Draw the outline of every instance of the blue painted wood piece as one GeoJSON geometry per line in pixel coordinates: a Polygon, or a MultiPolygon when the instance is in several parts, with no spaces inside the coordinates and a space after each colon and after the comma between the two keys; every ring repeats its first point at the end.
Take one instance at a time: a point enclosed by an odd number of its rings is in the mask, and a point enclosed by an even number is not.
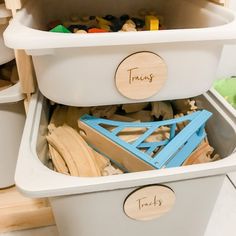
{"type": "Polygon", "coordinates": [[[131,153],[139,159],[145,162],[151,166],[157,169],[180,166],[198,146],[206,136],[205,129],[205,124],[212,114],[208,110],[203,110],[178,118],[169,120],[152,122],[125,122],[115,121],[94,117],[89,115],[85,115],[80,118],[80,121],[84,123],[102,135],[108,138],[118,145],[119,145],[127,151],[131,153]],[[117,136],[119,133],[127,128],[146,128],[146,131],[142,134],[134,141],[130,143],[126,142],[117,136]],[[145,140],[162,126],[168,126],[170,129],[170,138],[157,142],[145,142],[145,140]],[[176,130],[177,123],[188,121],[188,123],[178,134],[176,130]],[[151,156],[156,149],[162,147],[155,155],[151,156]],[[105,128],[105,126],[110,126],[114,127],[111,131],[105,128]]]}

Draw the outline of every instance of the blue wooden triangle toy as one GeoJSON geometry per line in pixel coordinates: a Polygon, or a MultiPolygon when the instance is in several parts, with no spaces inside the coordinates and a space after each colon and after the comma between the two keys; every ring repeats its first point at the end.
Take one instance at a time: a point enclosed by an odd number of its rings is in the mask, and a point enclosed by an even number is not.
{"type": "Polygon", "coordinates": [[[108,120],[87,115],[82,116],[79,121],[79,127],[81,130],[81,134],[88,143],[94,148],[129,171],[135,171],[176,167],[180,166],[198,146],[206,136],[205,129],[205,123],[211,116],[213,114],[206,110],[202,110],[179,118],[164,121],[146,122],[124,122],[108,120]],[[126,142],[119,137],[119,133],[128,128],[144,128],[144,132],[132,142],[126,142]],[[155,142],[146,142],[149,136],[153,134],[156,130],[163,126],[169,127],[169,137],[164,140],[155,142]],[[189,122],[181,131],[177,131],[177,124],[185,121],[189,122]],[[113,128],[111,129],[107,129],[108,126],[113,128]]]}

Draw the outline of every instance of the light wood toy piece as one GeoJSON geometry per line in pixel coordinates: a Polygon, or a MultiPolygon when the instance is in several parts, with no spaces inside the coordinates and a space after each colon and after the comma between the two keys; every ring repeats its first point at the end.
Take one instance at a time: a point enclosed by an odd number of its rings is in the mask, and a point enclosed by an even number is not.
{"type": "Polygon", "coordinates": [[[15,58],[17,66],[18,74],[21,85],[22,93],[25,94],[26,94],[26,103],[25,101],[26,111],[27,111],[28,104],[30,100],[31,96],[31,94],[35,92],[35,86],[34,84],[35,74],[31,57],[27,55],[25,51],[23,50],[15,50],[15,58]]]}
{"type": "Polygon", "coordinates": [[[6,8],[12,11],[13,16],[15,16],[15,15],[17,11],[18,10],[22,8],[22,3],[25,1],[23,0],[5,0],[5,2],[6,8]]]}
{"type": "Polygon", "coordinates": [[[212,154],[214,150],[214,148],[210,146],[207,140],[205,139],[199,146],[191,155],[183,164],[184,166],[189,165],[204,163],[206,163],[218,160],[220,159],[218,154],[212,156],[212,154]]]}
{"type": "Polygon", "coordinates": [[[163,117],[164,120],[172,119],[174,118],[173,115],[173,110],[171,104],[168,102],[153,102],[151,103],[152,105],[152,110],[151,115],[155,116],[157,119],[161,117],[163,117]]]}
{"type": "Polygon", "coordinates": [[[90,109],[88,108],[84,108],[70,107],[62,105],[57,105],[55,109],[51,118],[50,123],[48,127],[49,131],[53,131],[56,127],[63,126],[61,125],[66,124],[71,127],[77,130],[78,129],[77,120],[82,116],[85,114],[89,114],[90,113],[90,109]]]}
{"type": "Polygon", "coordinates": [[[89,177],[96,176],[101,176],[100,171],[96,163],[95,158],[93,153],[81,136],[72,128],[64,124],[63,126],[56,128],[52,133],[47,136],[48,143],[54,148],[56,149],[61,156],[65,161],[65,162],[68,167],[70,174],[73,176],[89,177]]]}
{"type": "Polygon", "coordinates": [[[140,103],[130,104],[126,104],[122,105],[122,110],[123,110],[127,113],[139,112],[140,111],[147,107],[149,104],[150,103],[146,102],[144,103],[140,103]]]}
{"type": "Polygon", "coordinates": [[[171,101],[171,103],[176,113],[181,113],[186,114],[190,112],[191,111],[196,111],[197,109],[197,105],[196,107],[195,102],[194,100],[186,99],[181,99],[177,100],[171,101]]]}
{"type": "MultiPolygon", "coordinates": [[[[177,123],[177,128],[179,131],[183,129],[183,128],[187,126],[188,122],[186,121],[182,122],[177,123]]],[[[185,115],[182,113],[178,114],[177,114],[173,117],[176,118],[182,117],[185,115]]]]}
{"type": "Polygon", "coordinates": [[[125,116],[126,115],[121,115],[115,114],[111,116],[110,119],[113,120],[121,121],[126,122],[136,122],[134,121],[139,122],[133,118],[125,116]]]}
{"type": "MultiPolygon", "coordinates": [[[[64,125],[65,124],[76,130],[77,128],[78,130],[77,121],[82,115],[90,113],[90,109],[89,108],[85,108],[69,107],[61,105],[57,105],[55,109],[51,118],[50,124],[48,126],[49,132],[52,133],[59,127],[64,125]],[[75,121],[77,127],[73,127],[75,126],[75,121]]],[[[55,167],[55,170],[60,173],[65,174],[69,173],[70,175],[66,162],[56,149],[54,149],[49,143],[49,149],[52,161],[55,167]]],[[[93,157],[95,161],[98,168],[101,174],[103,172],[105,167],[111,165],[110,161],[98,152],[95,151],[95,150],[88,146],[86,146],[92,154],[92,159],[93,157]]],[[[63,157],[67,160],[68,157],[63,157]]],[[[73,137],[69,137],[70,139],[73,137]]]]}
{"type": "Polygon", "coordinates": [[[77,130],[78,130],[78,127],[77,122],[80,117],[86,114],[89,114],[90,112],[90,108],[85,107],[81,108],[73,107],[69,106],[67,110],[65,123],[72,127],[73,128],[77,130]]]}
{"type": "Polygon", "coordinates": [[[63,174],[69,175],[69,171],[67,165],[66,167],[66,162],[64,160],[55,148],[53,148],[49,143],[48,147],[49,145],[49,151],[50,157],[54,165],[56,171],[63,174]]]}
{"type": "Polygon", "coordinates": [[[52,211],[47,199],[33,199],[27,198],[23,196],[19,193],[15,187],[6,189],[0,190],[0,234],[6,232],[27,229],[41,227],[45,226],[54,225],[55,223],[52,211]]]}
{"type": "Polygon", "coordinates": [[[102,174],[102,172],[107,166],[111,165],[110,160],[107,158],[106,158],[101,154],[93,149],[94,148],[88,147],[92,150],[90,151],[93,152],[97,165],[101,172],[102,174]]]}
{"type": "Polygon", "coordinates": [[[123,131],[118,134],[118,137],[125,141],[130,143],[131,142],[135,141],[140,135],[144,134],[144,133],[146,130],[146,128],[127,128],[123,130],[121,130],[123,131]]]}
{"type": "MultiPolygon", "coordinates": [[[[140,135],[144,134],[147,130],[146,128],[127,128],[121,131],[118,135],[118,137],[125,141],[129,143],[133,142],[139,138],[140,136],[140,135]]],[[[162,141],[169,138],[170,134],[170,128],[168,127],[163,126],[158,129],[145,140],[147,142],[153,142],[162,141]]]]}
{"type": "Polygon", "coordinates": [[[103,176],[114,175],[123,174],[123,172],[119,169],[114,168],[112,165],[108,165],[110,166],[105,167],[102,173],[103,176]]]}
{"type": "Polygon", "coordinates": [[[115,106],[102,106],[92,107],[90,110],[91,114],[96,117],[102,117],[109,118],[114,115],[117,109],[117,106],[113,105],[115,106]]]}
{"type": "Polygon", "coordinates": [[[138,120],[140,120],[142,122],[149,122],[154,120],[152,114],[151,116],[151,111],[146,110],[142,110],[137,112],[127,114],[126,116],[133,119],[138,120]]]}

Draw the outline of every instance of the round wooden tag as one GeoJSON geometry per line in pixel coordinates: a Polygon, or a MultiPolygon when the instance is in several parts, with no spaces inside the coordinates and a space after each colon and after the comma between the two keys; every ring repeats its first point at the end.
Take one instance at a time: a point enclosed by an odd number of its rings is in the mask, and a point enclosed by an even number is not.
{"type": "Polygon", "coordinates": [[[174,205],[175,201],[175,193],[169,187],[157,185],[153,185],[153,186],[144,187],[135,191],[129,195],[125,201],[124,206],[124,210],[126,215],[131,218],[137,220],[144,221],[151,220],[157,218],[170,211],[174,205]]]}
{"type": "Polygon", "coordinates": [[[167,66],[162,58],[156,54],[149,52],[139,52],[129,56],[122,61],[118,67],[115,76],[116,87],[121,94],[126,97],[134,100],[145,99],[151,97],[161,90],[167,78],[167,66]]]}

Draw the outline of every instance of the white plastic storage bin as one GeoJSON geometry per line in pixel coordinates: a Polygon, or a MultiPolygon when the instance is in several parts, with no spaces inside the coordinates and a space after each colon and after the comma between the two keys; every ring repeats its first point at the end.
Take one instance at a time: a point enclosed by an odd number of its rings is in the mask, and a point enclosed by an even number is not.
{"type": "Polygon", "coordinates": [[[14,176],[15,170],[18,154],[20,143],[25,121],[25,115],[23,101],[23,96],[22,96],[19,82],[13,86],[0,92],[0,189],[8,187],[14,185],[14,176]]]}
{"type": "MultiPolygon", "coordinates": [[[[4,35],[6,46],[17,49],[25,49],[28,54],[32,55],[37,77],[39,88],[46,97],[56,102],[63,104],[77,106],[103,105],[125,103],[130,103],[142,101],[143,97],[132,97],[120,91],[115,79],[117,69],[122,61],[131,55],[141,52],[149,52],[155,54],[165,67],[163,72],[159,64],[155,64],[157,72],[154,77],[158,85],[161,76],[165,78],[157,89],[153,90],[143,98],[147,101],[176,99],[199,95],[208,90],[212,86],[223,45],[229,43],[235,43],[236,35],[236,16],[234,12],[205,0],[143,0],[131,1],[121,0],[117,1],[105,0],[95,2],[91,0],[71,0],[59,3],[55,0],[41,0],[39,1],[28,1],[27,5],[17,13],[16,17],[11,23],[4,35]],[[125,13],[135,16],[139,10],[144,8],[154,10],[164,18],[164,24],[169,30],[133,32],[126,32],[94,34],[62,34],[43,31],[51,20],[68,20],[71,15],[85,16],[92,15],[103,16],[107,14],[112,14],[118,16],[125,13]],[[157,74],[162,71],[162,75],[157,74]]],[[[131,88],[134,94],[141,94],[142,87],[147,85],[148,81],[138,82],[133,85],[122,85],[126,88],[131,88]],[[141,88],[138,92],[134,89],[141,88]]],[[[125,74],[125,80],[129,78],[128,67],[125,74]]],[[[134,76],[147,76],[144,72],[134,76]]],[[[145,58],[140,60],[145,63],[145,58]]]]}
{"type": "MultiPolygon", "coordinates": [[[[218,101],[219,104],[222,108],[227,110],[231,115],[231,119],[235,121],[233,122],[236,122],[236,109],[226,101],[226,99],[221,95],[213,88],[209,90],[209,92],[214,99],[218,101]]],[[[235,89],[236,91],[236,88],[235,89]]]]}
{"type": "Polygon", "coordinates": [[[11,15],[10,11],[6,10],[5,5],[6,4],[0,4],[0,65],[3,64],[4,64],[14,59],[14,51],[11,49],[6,47],[4,43],[3,37],[3,33],[6,28],[8,25],[8,19],[11,15]]]}
{"type": "Polygon", "coordinates": [[[54,172],[43,164],[48,162],[46,137],[50,110],[49,104],[41,94],[35,94],[32,98],[22,139],[16,171],[15,179],[17,187],[26,195],[32,197],[49,197],[53,210],[57,226],[61,236],[89,236],[93,235],[116,236],[126,236],[130,235],[141,236],[145,235],[154,236],[158,235],[167,236],[173,235],[178,236],[203,236],[203,234],[222,183],[226,173],[236,168],[236,153],[233,153],[236,146],[236,125],[209,95],[203,95],[196,98],[199,108],[204,108],[212,112],[213,116],[207,123],[208,138],[215,149],[224,159],[210,163],[149,171],[102,177],[72,177],[54,172]],[[127,216],[124,210],[124,204],[132,192],[140,188],[144,191],[151,186],[165,188],[172,194],[172,198],[168,198],[169,194],[163,196],[158,200],[159,194],[150,197],[150,192],[138,199],[146,199],[144,206],[156,206],[158,201],[162,203],[169,199],[169,212],[156,219],[143,221],[135,220],[127,216]]]}

